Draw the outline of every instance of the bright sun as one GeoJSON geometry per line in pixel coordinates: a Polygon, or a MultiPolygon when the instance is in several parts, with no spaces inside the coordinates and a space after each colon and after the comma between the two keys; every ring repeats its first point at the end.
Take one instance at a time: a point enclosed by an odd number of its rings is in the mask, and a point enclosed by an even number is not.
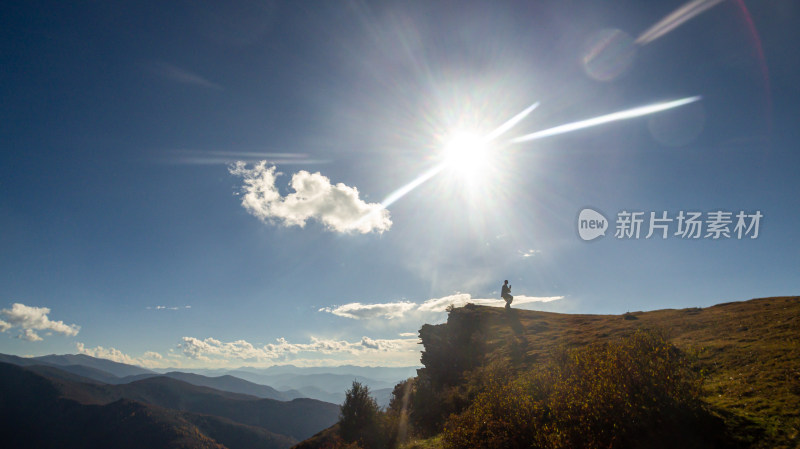
{"type": "Polygon", "coordinates": [[[444,162],[447,168],[464,177],[471,177],[478,174],[490,161],[490,148],[489,144],[484,137],[476,133],[467,131],[459,131],[454,133],[446,142],[444,149],[444,162]]]}

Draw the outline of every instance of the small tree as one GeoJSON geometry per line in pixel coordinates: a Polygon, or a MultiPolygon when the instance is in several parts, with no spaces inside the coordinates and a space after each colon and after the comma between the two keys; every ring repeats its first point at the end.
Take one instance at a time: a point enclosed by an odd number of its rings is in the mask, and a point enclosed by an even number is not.
{"type": "Polygon", "coordinates": [[[340,409],[339,424],[341,437],[347,442],[358,442],[365,447],[372,447],[380,431],[379,420],[379,409],[376,400],[370,396],[369,387],[354,380],[351,389],[347,390],[345,400],[340,409]]]}
{"type": "Polygon", "coordinates": [[[406,442],[411,432],[411,428],[409,420],[409,413],[411,406],[412,395],[415,387],[415,378],[410,378],[395,385],[388,409],[384,413],[386,420],[386,428],[384,433],[389,443],[388,447],[395,447],[400,443],[406,442]]]}

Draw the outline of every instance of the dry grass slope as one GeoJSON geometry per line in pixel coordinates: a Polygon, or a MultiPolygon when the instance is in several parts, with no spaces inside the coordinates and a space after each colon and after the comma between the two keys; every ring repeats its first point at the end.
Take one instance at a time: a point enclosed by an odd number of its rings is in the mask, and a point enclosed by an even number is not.
{"type": "Polygon", "coordinates": [[[542,361],[558,346],[576,347],[626,336],[638,329],[661,330],[679,348],[697,355],[699,365],[705,372],[705,401],[729,414],[727,418],[733,425],[749,427],[741,430],[747,434],[760,431],[765,433],[757,445],[761,447],[800,447],[800,303],[800,297],[773,297],[721,304],[706,308],[672,309],[614,315],[571,315],[545,312],[477,307],[487,325],[482,329],[487,343],[486,354],[489,359],[510,358],[526,366],[542,361]]]}
{"type": "MultiPolygon", "coordinates": [[[[474,326],[471,342],[481,344],[459,343],[459,348],[467,344],[471,359],[484,362],[504,361],[522,371],[543,363],[564,348],[578,348],[597,343],[610,342],[630,336],[638,330],[648,330],[663,335],[684,352],[694,355],[697,369],[702,370],[705,379],[703,399],[725,420],[741,443],[751,448],[800,448],[800,303],[800,297],[775,297],[720,304],[705,308],[672,309],[611,315],[576,315],[469,305],[452,311],[447,324],[422,327],[427,336],[426,348],[428,360],[438,372],[448,369],[453,360],[450,356],[455,350],[442,341],[443,334],[457,332],[455,322],[474,326]]],[[[297,448],[336,447],[337,430],[334,426],[299,444],[297,448]]],[[[438,448],[442,446],[441,434],[430,439],[412,440],[400,446],[404,449],[438,448]]]]}

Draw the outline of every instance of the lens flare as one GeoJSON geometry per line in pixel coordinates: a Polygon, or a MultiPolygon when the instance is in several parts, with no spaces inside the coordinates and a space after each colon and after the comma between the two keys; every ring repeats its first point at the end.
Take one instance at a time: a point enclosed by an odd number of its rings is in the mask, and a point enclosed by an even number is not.
{"type": "Polygon", "coordinates": [[[695,102],[701,99],[700,95],[682,99],[643,106],[621,111],[567,124],[561,125],[533,133],[521,136],[511,140],[510,143],[520,143],[566,133],[615,121],[630,119],[671,109],[695,102]]]}
{"type": "Polygon", "coordinates": [[[641,45],[646,45],[672,31],[698,15],[724,1],[725,0],[693,0],[683,5],[644,32],[636,39],[635,43],[641,45]]]}
{"type": "Polygon", "coordinates": [[[463,177],[471,177],[477,174],[483,165],[489,162],[491,149],[488,141],[483,137],[469,131],[463,131],[459,130],[450,137],[444,149],[444,164],[459,175],[463,177]]]}
{"type": "Polygon", "coordinates": [[[440,163],[422,174],[402,187],[393,192],[382,201],[381,205],[384,209],[386,208],[416,188],[436,175],[446,167],[446,164],[440,163]]]}
{"type": "MultiPolygon", "coordinates": [[[[445,157],[445,161],[438,164],[423,173],[419,176],[402,187],[393,192],[383,200],[381,204],[383,208],[386,208],[413,190],[432,178],[439,173],[449,165],[447,161],[448,157],[445,157]]],[[[539,106],[539,102],[536,102],[511,118],[481,139],[484,145],[505,133],[511,129],[530,114],[531,112],[539,106]]]]}
{"type": "MultiPolygon", "coordinates": [[[[460,172],[467,174],[473,173],[481,168],[489,157],[488,153],[492,150],[490,142],[510,130],[539,106],[538,102],[525,109],[497,128],[483,137],[469,132],[455,132],[444,148],[444,160],[426,171],[405,185],[388,195],[381,203],[381,210],[386,208],[438,174],[446,168],[451,167],[460,172]]],[[[638,107],[567,124],[561,125],[512,139],[507,143],[520,143],[574,131],[615,121],[630,119],[660,112],[686,105],[701,100],[700,95],[682,99],[638,107]]]]}

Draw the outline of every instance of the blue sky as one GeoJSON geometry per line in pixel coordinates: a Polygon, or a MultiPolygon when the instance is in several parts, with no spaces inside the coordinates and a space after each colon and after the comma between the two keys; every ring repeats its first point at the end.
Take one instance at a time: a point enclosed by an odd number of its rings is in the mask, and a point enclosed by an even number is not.
{"type": "Polygon", "coordinates": [[[413,365],[419,362],[416,332],[423,322],[442,322],[446,305],[477,302],[498,306],[501,281],[510,280],[516,307],[572,313],[605,313],[700,306],[759,297],[796,294],[800,277],[798,178],[798,6],[793,2],[683,1],[633,2],[599,2],[157,2],[7,2],[0,17],[0,352],[22,355],[81,352],[156,367],[212,367],[283,364],[413,365]],[[533,139],[523,136],[619,111],[695,97],[699,99],[663,111],[533,139]],[[679,212],[700,212],[704,227],[714,211],[731,212],[728,238],[677,236],[679,212]],[[586,242],[578,236],[578,215],[586,207],[600,212],[609,223],[605,236],[586,242]],[[640,238],[615,237],[620,213],[639,211],[646,218],[640,238]],[[734,229],[738,213],[761,214],[757,238],[737,238],[734,229]],[[667,238],[645,238],[650,212],[670,218],[667,238]],[[414,188],[402,189],[426,173],[436,173],[414,188]]]}

